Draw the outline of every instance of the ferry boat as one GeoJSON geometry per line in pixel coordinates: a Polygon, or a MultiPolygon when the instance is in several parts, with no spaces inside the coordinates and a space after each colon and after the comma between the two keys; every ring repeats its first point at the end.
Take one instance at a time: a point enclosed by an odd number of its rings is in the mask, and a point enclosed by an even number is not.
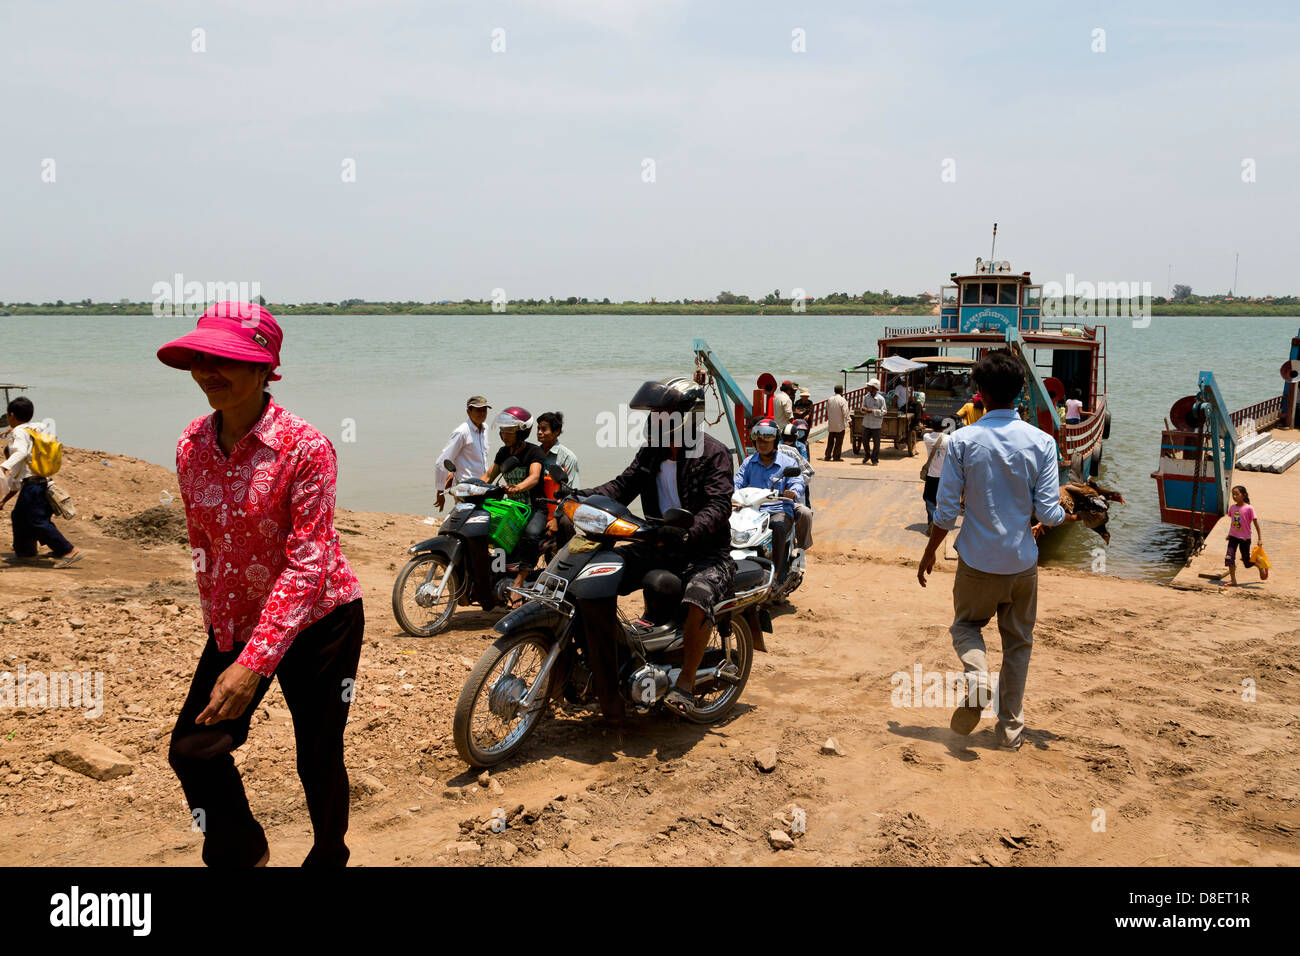
{"type": "MultiPolygon", "coordinates": [[[[1107,397],[1105,325],[1081,326],[1044,317],[1042,286],[1034,283],[1029,272],[1013,273],[1009,261],[977,258],[972,273],[952,273],[940,293],[939,324],[915,328],[887,328],[878,343],[882,390],[887,391],[899,374],[923,377],[924,414],[941,419],[953,418],[975,391],[969,375],[971,365],[989,350],[1008,348],[1021,359],[1026,371],[1026,387],[1019,403],[1022,416],[1052,436],[1057,446],[1061,481],[1083,481],[1098,474],[1105,440],[1109,438],[1111,417],[1107,397]],[[1066,424],[1058,411],[1068,397],[1077,396],[1084,406],[1079,424],[1066,424]],[[909,373],[890,373],[891,356],[923,364],[925,369],[909,373]]],[[[865,389],[855,389],[850,405],[859,404],[865,389]]]]}

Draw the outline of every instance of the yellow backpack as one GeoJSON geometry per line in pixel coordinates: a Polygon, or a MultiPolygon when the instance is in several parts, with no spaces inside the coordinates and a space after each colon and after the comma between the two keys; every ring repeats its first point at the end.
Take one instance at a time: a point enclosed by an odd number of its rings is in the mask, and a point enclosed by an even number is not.
{"type": "Polygon", "coordinates": [[[35,476],[49,478],[56,474],[61,469],[63,452],[61,443],[53,436],[29,427],[27,430],[32,439],[32,448],[29,465],[30,472],[35,476]]]}

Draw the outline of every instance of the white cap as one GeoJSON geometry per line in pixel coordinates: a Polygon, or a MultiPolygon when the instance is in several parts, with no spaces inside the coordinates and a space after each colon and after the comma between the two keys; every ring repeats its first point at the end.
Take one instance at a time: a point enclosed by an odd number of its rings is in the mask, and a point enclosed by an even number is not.
{"type": "Polygon", "coordinates": [[[878,389],[880,386],[879,379],[873,378],[868,380],[867,385],[869,387],[874,387],[878,389]]]}

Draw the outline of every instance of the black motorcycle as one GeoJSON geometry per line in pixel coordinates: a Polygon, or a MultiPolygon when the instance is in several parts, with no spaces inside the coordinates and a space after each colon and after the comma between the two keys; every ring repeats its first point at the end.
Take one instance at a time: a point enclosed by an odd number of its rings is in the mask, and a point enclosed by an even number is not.
{"type": "MultiPolygon", "coordinates": [[[[629,620],[620,609],[609,621],[601,613],[583,613],[589,602],[616,602],[624,572],[623,542],[656,542],[664,537],[664,527],[688,528],[693,516],[681,509],[669,509],[663,520],[638,518],[617,502],[601,495],[569,500],[561,504],[577,532],[531,585],[517,590],[528,601],[498,622],[494,629],[501,635],[481,656],[464,685],[454,714],[453,735],[460,756],[473,767],[490,767],[514,755],[547,712],[551,700],[561,696],[578,705],[595,700],[591,657],[585,642],[602,640],[603,658],[611,658],[617,692],[639,714],[654,710],[680,674],[684,652],[682,582],[674,573],[655,569],[644,576],[645,617],[629,620]]],[[[770,616],[759,613],[759,604],[772,586],[773,564],[761,558],[746,558],[738,563],[734,595],[715,607],[715,625],[696,676],[694,722],[711,725],[727,716],[736,704],[750,674],[756,637],[771,629],[770,616]]]]}
{"type": "MultiPolygon", "coordinates": [[[[447,493],[457,502],[440,527],[438,535],[413,545],[407,552],[413,556],[397,575],[392,592],[393,613],[402,630],[415,637],[431,637],[446,629],[458,605],[471,601],[489,611],[508,602],[509,589],[520,566],[493,539],[494,517],[491,504],[507,497],[501,485],[467,478],[452,486],[447,493]]],[[[509,457],[500,468],[501,476],[515,467],[515,460],[509,457]]],[[[443,463],[449,472],[456,472],[453,462],[443,463]]],[[[549,558],[554,552],[543,549],[543,555],[549,558]]]]}

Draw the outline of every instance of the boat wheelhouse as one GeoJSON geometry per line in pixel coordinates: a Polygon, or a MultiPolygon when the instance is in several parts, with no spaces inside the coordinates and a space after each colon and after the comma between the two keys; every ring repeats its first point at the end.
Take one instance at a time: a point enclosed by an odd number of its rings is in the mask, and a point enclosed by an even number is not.
{"type": "Polygon", "coordinates": [[[939,324],[916,328],[887,328],[878,343],[880,361],[897,356],[925,364],[925,372],[915,372],[917,390],[925,394],[925,414],[942,419],[955,418],[958,409],[972,399],[975,391],[968,368],[989,350],[1007,348],[1020,357],[1026,369],[1026,387],[1019,402],[1022,415],[1056,440],[1062,480],[1073,471],[1081,481],[1098,474],[1104,439],[1109,438],[1110,416],[1107,399],[1105,326],[1080,326],[1045,315],[1042,286],[1034,283],[1029,272],[1014,274],[1008,261],[977,259],[971,274],[953,274],[941,290],[939,324]],[[1059,411],[1071,397],[1082,404],[1080,422],[1067,424],[1059,411]]]}

